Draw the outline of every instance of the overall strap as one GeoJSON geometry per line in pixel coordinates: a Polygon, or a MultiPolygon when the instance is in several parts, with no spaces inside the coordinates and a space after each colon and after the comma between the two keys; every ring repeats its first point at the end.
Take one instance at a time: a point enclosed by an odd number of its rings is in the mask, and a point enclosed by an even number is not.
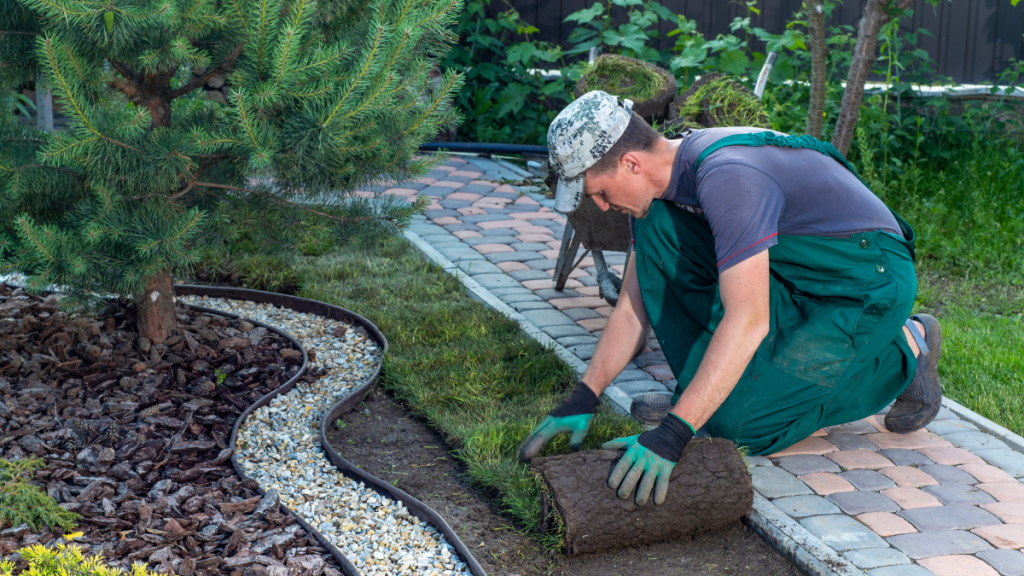
{"type": "Polygon", "coordinates": [[[779,135],[769,131],[732,135],[723,138],[707,147],[698,157],[694,165],[695,173],[703,161],[708,155],[717,150],[729,146],[746,146],[750,147],[769,146],[784,147],[798,149],[811,149],[831,157],[842,165],[867,186],[854,169],[837,149],[829,143],[821,141],[808,135],[795,136],[779,135]]]}

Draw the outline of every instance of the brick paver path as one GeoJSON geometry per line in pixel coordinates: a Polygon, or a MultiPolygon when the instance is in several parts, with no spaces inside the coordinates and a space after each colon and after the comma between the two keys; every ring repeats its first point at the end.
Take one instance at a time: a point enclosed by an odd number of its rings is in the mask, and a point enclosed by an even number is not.
{"type": "MultiPolygon", "coordinates": [[[[1024,483],[1024,455],[944,408],[928,429],[903,435],[888,432],[882,424],[883,414],[825,429],[778,454],[749,458],[755,490],[805,529],[871,576],[1024,576],[1024,483]]],[[[500,181],[521,178],[491,161],[473,157],[454,158],[418,182],[378,191],[406,197],[429,195],[432,206],[410,228],[485,287],[582,360],[589,360],[611,309],[599,296],[592,259],[585,260],[562,291],[553,290],[552,275],[566,219],[550,209],[553,201],[500,181]]],[[[671,391],[676,384],[656,340],[652,336],[647,347],[613,383],[630,398],[648,391],[671,391]]],[[[605,259],[621,275],[625,254],[608,252],[605,259]]]]}

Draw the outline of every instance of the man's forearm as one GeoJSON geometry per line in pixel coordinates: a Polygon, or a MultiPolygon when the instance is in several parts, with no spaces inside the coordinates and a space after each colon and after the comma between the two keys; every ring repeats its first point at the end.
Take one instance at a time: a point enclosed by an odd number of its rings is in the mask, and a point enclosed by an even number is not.
{"type": "Polygon", "coordinates": [[[630,259],[624,278],[618,304],[609,319],[602,333],[583,379],[598,396],[625,367],[644,343],[650,329],[640,294],[635,272],[634,259],[630,259]]]}

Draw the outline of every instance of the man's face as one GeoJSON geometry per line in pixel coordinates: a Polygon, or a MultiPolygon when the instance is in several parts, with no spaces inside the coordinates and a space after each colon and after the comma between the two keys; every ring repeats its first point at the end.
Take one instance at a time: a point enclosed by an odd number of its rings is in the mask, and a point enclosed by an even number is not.
{"type": "Polygon", "coordinates": [[[628,153],[616,169],[596,176],[592,170],[586,173],[584,191],[585,196],[591,198],[602,211],[610,209],[616,210],[624,214],[629,214],[639,219],[644,218],[649,210],[652,202],[651,197],[643,192],[644,179],[640,178],[636,165],[628,160],[628,153]]]}

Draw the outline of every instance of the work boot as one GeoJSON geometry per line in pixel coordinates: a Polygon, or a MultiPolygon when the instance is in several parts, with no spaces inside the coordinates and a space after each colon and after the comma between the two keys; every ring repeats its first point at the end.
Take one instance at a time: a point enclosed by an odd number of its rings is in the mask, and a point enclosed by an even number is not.
{"type": "Polygon", "coordinates": [[[918,345],[920,353],[917,358],[917,371],[912,381],[905,391],[898,396],[884,420],[885,427],[891,432],[900,433],[909,433],[924,427],[934,419],[941,406],[942,390],[937,369],[937,365],[941,352],[941,329],[936,319],[926,313],[910,317],[923,325],[925,333],[922,337],[912,321],[907,321],[907,326],[918,345]]]}
{"type": "Polygon", "coordinates": [[[633,399],[630,410],[631,415],[636,419],[648,426],[658,426],[663,418],[667,416],[673,406],[671,402],[672,394],[670,393],[649,392],[637,397],[633,399]]]}

